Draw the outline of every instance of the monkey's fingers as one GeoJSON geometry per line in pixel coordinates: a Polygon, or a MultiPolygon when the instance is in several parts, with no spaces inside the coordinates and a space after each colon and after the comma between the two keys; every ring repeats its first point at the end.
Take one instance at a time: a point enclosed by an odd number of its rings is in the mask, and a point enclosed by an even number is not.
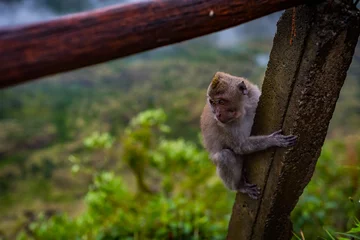
{"type": "Polygon", "coordinates": [[[288,135],[284,137],[284,139],[289,140],[296,140],[297,138],[297,136],[293,135],[288,135]]]}
{"type": "Polygon", "coordinates": [[[276,131],[271,134],[271,136],[273,136],[281,134],[283,130],[281,129],[277,131],[276,131]]]}
{"type": "Polygon", "coordinates": [[[287,147],[291,147],[295,145],[296,143],[296,141],[292,141],[294,142],[289,142],[287,146],[287,147]]]}
{"type": "Polygon", "coordinates": [[[295,138],[291,138],[287,140],[286,147],[290,147],[295,145],[297,141],[297,140],[296,136],[295,138]]]}
{"type": "Polygon", "coordinates": [[[284,140],[289,144],[296,143],[297,139],[297,137],[295,136],[287,136],[284,140]]]}

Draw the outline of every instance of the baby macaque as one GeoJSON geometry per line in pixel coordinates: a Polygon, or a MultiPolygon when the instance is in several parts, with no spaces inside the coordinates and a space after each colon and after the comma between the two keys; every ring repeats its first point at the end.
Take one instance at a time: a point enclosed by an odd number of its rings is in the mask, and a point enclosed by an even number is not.
{"type": "Polygon", "coordinates": [[[214,76],[207,90],[207,102],[201,116],[201,129],[205,147],[210,154],[211,159],[217,168],[217,173],[223,181],[225,186],[231,190],[237,191],[248,194],[251,198],[256,199],[260,196],[260,189],[254,184],[249,183],[245,176],[243,166],[243,155],[263,150],[272,147],[288,147],[293,146],[296,142],[297,137],[292,135],[285,136],[279,130],[269,135],[257,136],[250,136],[251,131],[257,106],[261,93],[258,87],[247,80],[243,78],[234,76],[221,72],[217,72],[214,76]]]}

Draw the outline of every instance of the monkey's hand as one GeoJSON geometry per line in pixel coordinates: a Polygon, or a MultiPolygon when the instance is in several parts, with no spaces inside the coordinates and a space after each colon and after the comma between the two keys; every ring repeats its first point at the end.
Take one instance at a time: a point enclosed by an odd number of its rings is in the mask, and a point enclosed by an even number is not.
{"type": "Polygon", "coordinates": [[[297,136],[291,135],[284,135],[282,134],[282,130],[279,130],[269,135],[268,136],[273,146],[280,147],[290,147],[295,145],[297,138],[297,136]]]}
{"type": "Polygon", "coordinates": [[[237,146],[234,147],[233,150],[235,153],[241,155],[254,153],[255,152],[264,150],[271,147],[289,147],[295,145],[297,137],[297,136],[292,135],[288,135],[286,136],[282,134],[282,130],[279,130],[269,135],[251,136],[249,137],[243,142],[237,146]]]}

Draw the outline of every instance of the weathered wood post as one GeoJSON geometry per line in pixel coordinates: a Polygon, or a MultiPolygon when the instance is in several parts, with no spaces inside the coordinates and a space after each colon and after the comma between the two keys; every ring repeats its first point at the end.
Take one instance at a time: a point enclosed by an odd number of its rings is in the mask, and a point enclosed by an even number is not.
{"type": "Polygon", "coordinates": [[[350,1],[340,0],[330,0],[319,4],[302,6],[287,10],[280,19],[262,89],[263,93],[261,97],[253,129],[253,135],[267,134],[279,129],[283,129],[285,133],[298,135],[298,143],[293,149],[279,149],[266,151],[249,157],[248,162],[251,182],[256,182],[262,189],[262,198],[257,201],[251,200],[243,194],[237,194],[229,227],[228,239],[238,240],[257,239],[274,239],[278,240],[291,238],[292,224],[289,217],[305,187],[311,178],[324,141],[331,118],[357,43],[360,31],[360,12],[350,1]]]}

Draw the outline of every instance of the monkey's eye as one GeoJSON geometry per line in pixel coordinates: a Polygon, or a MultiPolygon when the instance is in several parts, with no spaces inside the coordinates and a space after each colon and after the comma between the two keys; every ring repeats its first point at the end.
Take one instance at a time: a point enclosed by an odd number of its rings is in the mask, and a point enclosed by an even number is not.
{"type": "Polygon", "coordinates": [[[225,101],[221,99],[219,101],[218,99],[218,104],[223,105],[225,104],[225,101]]]}
{"type": "Polygon", "coordinates": [[[214,102],[211,98],[209,101],[211,105],[214,105],[214,102]]]}

